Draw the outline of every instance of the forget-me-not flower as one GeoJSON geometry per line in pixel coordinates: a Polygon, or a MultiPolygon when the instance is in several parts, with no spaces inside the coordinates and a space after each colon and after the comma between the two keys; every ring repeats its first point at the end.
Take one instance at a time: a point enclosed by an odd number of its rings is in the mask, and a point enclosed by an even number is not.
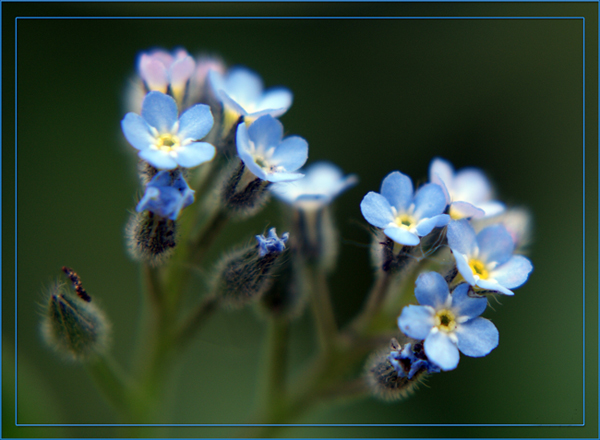
{"type": "Polygon", "coordinates": [[[452,219],[489,217],[498,214],[504,210],[504,205],[497,201],[492,200],[492,188],[487,178],[483,172],[475,168],[466,168],[459,171],[455,172],[450,162],[436,157],[431,163],[429,173],[430,181],[439,185],[443,188],[446,198],[447,204],[450,204],[449,213],[452,219]]]}
{"type": "Polygon", "coordinates": [[[446,207],[446,201],[443,190],[439,185],[431,183],[423,186],[414,194],[412,180],[402,173],[395,171],[386,176],[382,183],[380,193],[370,192],[364,197],[361,203],[361,211],[366,220],[372,225],[383,229],[384,234],[397,243],[405,245],[414,246],[420,244],[420,237],[426,236],[436,227],[442,227],[449,223],[450,217],[443,213],[446,207]]]}
{"type": "Polygon", "coordinates": [[[251,70],[241,67],[234,67],[225,75],[213,70],[209,71],[209,81],[215,94],[223,104],[225,108],[226,125],[242,115],[247,124],[251,123],[262,115],[268,114],[274,117],[278,117],[284,114],[292,104],[292,94],[288,89],[281,87],[274,88],[264,91],[261,78],[251,70]]]}
{"type": "Polygon", "coordinates": [[[513,255],[515,245],[511,236],[502,224],[496,224],[485,228],[477,234],[467,220],[463,219],[452,223],[448,227],[447,234],[448,244],[455,258],[458,270],[466,282],[481,289],[495,291],[507,295],[514,295],[510,289],[518,287],[525,283],[533,267],[531,263],[526,257],[519,255],[513,255]]]}
{"type": "Polygon", "coordinates": [[[340,168],[333,164],[328,162],[323,161],[312,164],[302,171],[306,176],[299,180],[291,182],[283,182],[272,185],[270,189],[279,199],[300,209],[308,210],[313,209],[318,209],[331,203],[335,197],[358,182],[358,178],[355,174],[344,176],[340,168]]]}
{"type": "Polygon", "coordinates": [[[283,125],[276,119],[269,115],[263,115],[247,128],[245,124],[239,124],[236,137],[237,151],[239,156],[249,170],[260,179],[271,182],[293,181],[302,178],[303,174],[295,172],[306,162],[308,155],[308,144],[302,137],[292,136],[283,139],[283,125]]]}
{"type": "Polygon", "coordinates": [[[410,305],[404,308],[398,320],[399,329],[408,336],[418,340],[424,340],[425,353],[430,361],[436,364],[443,370],[453,370],[459,363],[459,351],[468,356],[479,357],[487,355],[498,345],[499,335],[495,326],[488,320],[479,316],[487,308],[487,298],[473,297],[468,296],[469,285],[465,283],[459,284],[450,295],[448,286],[443,276],[436,272],[428,272],[420,275],[415,284],[415,296],[421,305],[410,305]]]}
{"type": "Polygon", "coordinates": [[[212,128],[213,122],[212,114],[208,105],[198,104],[187,110],[178,119],[178,111],[176,101],[171,97],[156,90],[147,94],[142,104],[141,116],[130,111],[121,122],[123,132],[130,144],[139,151],[138,155],[157,169],[166,170],[174,169],[178,166],[189,168],[194,167],[212,159],[216,152],[215,147],[207,142],[197,142],[206,136],[212,128]]]}
{"type": "Polygon", "coordinates": [[[147,210],[161,217],[167,218],[171,220],[176,220],[181,210],[194,202],[194,192],[179,172],[175,178],[167,171],[159,171],[146,187],[145,193],[136,208],[136,212],[147,210]]]}
{"type": "Polygon", "coordinates": [[[187,83],[195,69],[195,60],[183,49],[178,49],[171,54],[162,50],[157,50],[147,53],[142,53],[139,58],[138,63],[138,72],[150,91],[159,91],[165,94],[169,87],[178,101],[182,98],[187,83]]]}
{"type": "Polygon", "coordinates": [[[281,235],[281,238],[278,237],[275,228],[271,228],[268,232],[268,236],[260,235],[255,236],[258,244],[259,256],[263,257],[268,254],[273,253],[281,253],[285,248],[285,244],[289,237],[289,233],[285,233],[281,235]]]}

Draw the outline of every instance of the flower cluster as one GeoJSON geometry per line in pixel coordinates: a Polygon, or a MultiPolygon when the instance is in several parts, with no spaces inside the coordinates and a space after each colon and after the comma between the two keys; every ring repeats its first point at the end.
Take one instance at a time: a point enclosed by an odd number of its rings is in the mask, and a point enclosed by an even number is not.
{"type": "MultiPolygon", "coordinates": [[[[265,88],[258,74],[242,66],[229,68],[212,56],[193,57],[183,48],[172,51],[154,50],[138,55],[137,75],[130,92],[129,109],[121,121],[122,132],[138,162],[139,197],[126,228],[127,242],[131,256],[143,264],[145,300],[161,337],[146,338],[149,365],[138,375],[143,378],[150,370],[152,378],[118,391],[112,399],[127,407],[135,398],[122,399],[126,390],[149,386],[138,394],[160,400],[162,373],[167,374],[172,358],[180,353],[212,312],[256,305],[261,318],[270,320],[269,334],[267,412],[267,422],[280,422],[291,408],[304,408],[313,396],[344,395],[348,389],[370,391],[384,398],[401,398],[411,393],[425,376],[457,368],[460,354],[475,357],[486,356],[499,345],[499,331],[490,320],[481,316],[487,309],[488,295],[510,295],[527,281],[533,264],[522,254],[529,238],[530,220],[526,210],[511,209],[495,199],[490,182],[482,171],[471,167],[455,172],[449,161],[434,158],[429,169],[429,181],[417,187],[407,175],[395,170],[384,178],[378,192],[369,191],[355,208],[373,228],[372,255],[376,273],[373,286],[356,316],[342,327],[328,292],[328,277],[336,267],[341,241],[332,212],[333,201],[359,181],[355,174],[346,175],[332,162],[318,162],[307,166],[308,142],[298,135],[287,135],[279,118],[291,108],[293,94],[285,87],[265,88]],[[301,314],[309,303],[320,353],[305,380],[314,382],[287,396],[286,348],[290,326],[301,314]],[[287,233],[278,235],[274,227],[215,259],[211,248],[228,223],[254,216],[273,196],[280,201],[287,233]],[[368,358],[366,377],[349,378],[357,363],[368,358]],[[202,267],[204,258],[218,261],[212,268],[202,267]],[[378,345],[399,330],[387,348],[378,345]]],[[[106,353],[110,323],[92,301],[73,269],[62,268],[73,284],[75,295],[58,282],[50,291],[42,327],[47,343],[70,358],[83,361],[106,353]]],[[[104,377],[109,377],[109,363],[101,367],[104,377]]],[[[132,418],[139,415],[140,408],[130,408],[132,418]]]]}
{"type": "MultiPolygon", "coordinates": [[[[435,245],[428,252],[443,252],[449,248],[453,261],[445,277],[436,272],[425,272],[420,274],[415,284],[414,294],[420,305],[407,305],[402,311],[398,320],[399,329],[423,348],[423,357],[413,357],[410,343],[402,350],[392,350],[388,359],[401,377],[409,377],[422,369],[423,362],[429,362],[443,371],[456,369],[459,359],[459,351],[468,356],[479,357],[489,354],[498,344],[498,330],[490,321],[479,316],[487,309],[487,294],[513,295],[512,290],[526,283],[533,266],[525,256],[516,254],[529,227],[529,218],[518,210],[520,221],[509,221],[515,217],[502,203],[493,199],[492,187],[484,173],[472,167],[455,172],[451,164],[438,158],[432,161],[429,172],[430,180],[415,192],[410,178],[397,171],[389,174],[382,182],[380,193],[370,192],[362,199],[361,210],[365,219],[392,242],[376,243],[385,245],[382,254],[389,260],[418,249],[424,252],[424,238],[433,236],[435,245]]],[[[434,368],[427,367],[429,373],[436,372],[434,368]]]]}

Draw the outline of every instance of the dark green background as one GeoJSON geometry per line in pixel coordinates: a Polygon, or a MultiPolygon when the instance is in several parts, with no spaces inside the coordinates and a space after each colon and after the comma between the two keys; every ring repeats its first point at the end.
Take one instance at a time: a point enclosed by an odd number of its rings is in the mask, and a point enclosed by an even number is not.
{"type": "MultiPolygon", "coordinates": [[[[345,243],[331,286],[340,321],[345,322],[358,310],[372,279],[367,249],[356,244],[370,241],[358,204],[366,192],[378,189],[382,178],[394,169],[410,175],[416,183],[424,183],[432,156],[448,158],[456,167],[477,166],[485,170],[497,186],[499,197],[510,205],[530,207],[535,224],[530,256],[535,268],[527,284],[486,312],[500,330],[500,347],[479,360],[462,356],[457,370],[434,376],[411,399],[392,405],[369,399],[332,408],[318,407],[298,423],[414,423],[582,424],[583,415],[583,19],[411,20],[259,20],[131,20],[18,20],[17,47],[17,177],[18,423],[113,423],[118,420],[97,394],[82,368],[59,360],[40,340],[38,326],[41,295],[63,265],[74,267],[113,322],[114,356],[125,363],[132,348],[141,301],[138,268],[124,252],[123,230],[138,190],[130,147],[124,142],[119,123],[126,111],[123,96],[139,50],[184,46],[192,55],[203,51],[220,54],[229,64],[242,64],[260,73],[267,86],[284,85],[294,91],[294,105],[281,119],[288,134],[299,134],[309,142],[309,162],[325,158],[360,176],[360,183],[338,199],[334,210],[345,243]]],[[[586,428],[293,428],[277,433],[283,436],[459,437],[464,436],[597,436],[597,92],[597,4],[270,4],[3,4],[3,183],[4,239],[3,268],[3,396],[4,436],[133,436],[133,431],[104,428],[13,428],[14,267],[14,152],[13,85],[14,49],[10,39],[15,16],[209,16],[318,16],[479,16],[586,17],[586,83],[587,271],[586,428]]],[[[243,423],[255,400],[265,326],[252,310],[217,314],[197,339],[172,386],[173,411],[157,422],[196,423],[243,423]]],[[[230,224],[217,242],[220,251],[282,222],[275,202],[249,222],[230,224]]],[[[293,370],[301,370],[314,345],[310,319],[305,315],[293,329],[293,370]]],[[[229,436],[249,433],[221,428],[173,428],[140,432],[144,436],[229,436]]]]}

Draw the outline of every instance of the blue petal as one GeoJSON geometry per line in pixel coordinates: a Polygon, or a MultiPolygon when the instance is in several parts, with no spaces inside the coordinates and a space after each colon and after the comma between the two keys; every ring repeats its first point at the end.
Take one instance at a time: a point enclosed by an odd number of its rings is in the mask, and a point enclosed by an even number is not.
{"type": "Polygon", "coordinates": [[[444,306],[450,294],[449,291],[448,285],[443,276],[436,272],[428,272],[420,274],[415,283],[415,296],[421,305],[427,305],[437,309],[444,306]]]}
{"type": "Polygon", "coordinates": [[[172,179],[170,173],[167,171],[159,171],[152,179],[148,184],[147,187],[166,187],[171,186],[172,179]]]}
{"type": "Polygon", "coordinates": [[[209,133],[213,125],[214,120],[209,106],[202,104],[198,104],[185,111],[181,116],[179,120],[180,121],[178,135],[182,141],[186,139],[201,140],[209,133]]]}
{"type": "Polygon", "coordinates": [[[146,121],[140,116],[134,113],[128,113],[121,122],[121,124],[124,135],[130,144],[136,149],[141,150],[148,148],[155,143],[155,139],[146,121]]]}
{"type": "Polygon", "coordinates": [[[525,283],[527,280],[529,275],[533,268],[531,262],[525,257],[518,255],[514,255],[509,261],[494,269],[489,275],[496,280],[501,285],[510,289],[518,287],[525,283]]]}
{"type": "Polygon", "coordinates": [[[295,171],[304,165],[308,157],[308,143],[303,138],[296,136],[292,136],[283,140],[276,149],[271,159],[271,162],[276,165],[281,166],[287,171],[295,171]]]}
{"type": "Polygon", "coordinates": [[[245,109],[234,100],[227,95],[224,91],[219,91],[218,97],[223,104],[223,106],[232,111],[238,115],[246,116],[249,113],[245,109]]]}
{"type": "Polygon", "coordinates": [[[489,354],[492,350],[498,346],[499,338],[499,332],[492,322],[483,318],[479,317],[457,326],[455,332],[458,337],[458,347],[461,352],[468,356],[475,357],[480,357],[489,354]]]}
{"type": "Polygon", "coordinates": [[[416,231],[419,236],[425,236],[431,232],[435,227],[442,227],[448,224],[450,220],[450,216],[446,214],[442,214],[436,216],[419,221],[416,227],[416,231]]]}
{"type": "Polygon", "coordinates": [[[484,229],[477,234],[477,241],[479,248],[479,257],[482,261],[490,263],[495,262],[502,264],[509,260],[514,250],[514,243],[511,236],[506,229],[504,225],[500,224],[495,224],[484,229]]]}
{"type": "Polygon", "coordinates": [[[406,229],[394,226],[390,226],[392,227],[385,228],[383,232],[387,236],[397,243],[410,246],[417,246],[420,242],[420,238],[414,233],[406,229]]]}
{"type": "Polygon", "coordinates": [[[177,163],[174,158],[169,155],[169,154],[159,150],[151,149],[147,149],[139,151],[138,155],[149,163],[156,168],[160,170],[168,170],[173,169],[177,167],[177,163]]]}
{"type": "Polygon", "coordinates": [[[440,158],[436,158],[430,163],[429,176],[430,182],[435,183],[441,186],[444,191],[447,204],[451,201],[448,191],[452,186],[453,181],[454,177],[454,170],[450,162],[440,158]]]}
{"type": "Polygon", "coordinates": [[[281,142],[283,135],[283,125],[276,119],[269,115],[262,116],[252,123],[248,129],[248,133],[249,137],[254,143],[257,148],[261,147],[266,150],[271,147],[276,147],[281,142]]]}
{"type": "Polygon", "coordinates": [[[480,209],[484,211],[484,217],[491,217],[501,213],[505,210],[505,206],[503,203],[495,201],[490,201],[488,202],[484,202],[477,205],[480,209]]]}
{"type": "Polygon", "coordinates": [[[380,194],[373,192],[369,192],[363,199],[360,205],[361,211],[366,220],[372,225],[380,228],[384,228],[394,221],[391,207],[387,199],[380,194]]]}
{"type": "Polygon", "coordinates": [[[432,309],[424,306],[409,305],[404,307],[400,316],[398,319],[398,326],[400,330],[408,336],[420,340],[425,339],[430,332],[434,324],[434,313],[432,309]]]}
{"type": "Polygon", "coordinates": [[[413,200],[413,187],[411,179],[407,176],[397,171],[395,171],[387,175],[382,182],[381,187],[381,195],[387,199],[391,206],[395,207],[398,212],[402,213],[406,211],[413,200]]]}
{"type": "Polygon", "coordinates": [[[287,172],[278,172],[276,173],[266,173],[266,177],[265,180],[272,182],[288,182],[297,180],[302,179],[305,175],[301,173],[287,172]]]}
{"type": "Polygon", "coordinates": [[[468,257],[461,253],[457,250],[451,249],[456,262],[457,268],[459,272],[467,282],[471,285],[475,285],[476,282],[474,276],[473,272],[471,268],[468,263],[468,257]]]}
{"type": "Polygon", "coordinates": [[[485,211],[482,209],[471,204],[467,202],[453,202],[450,206],[450,213],[453,219],[461,219],[465,218],[469,219],[474,218],[481,218],[485,216],[485,211]]]}
{"type": "Polygon", "coordinates": [[[268,110],[270,115],[277,117],[281,116],[288,110],[292,103],[293,95],[287,88],[274,88],[268,90],[263,96],[258,105],[261,112],[268,110]]]}
{"type": "Polygon", "coordinates": [[[172,97],[157,91],[152,91],[146,95],[142,104],[141,116],[144,118],[149,125],[157,129],[159,133],[165,133],[170,132],[176,122],[177,122],[178,112],[176,101],[172,97]]]}
{"type": "MultiPolygon", "coordinates": [[[[251,155],[253,148],[251,144],[247,128],[245,123],[240,123],[237,128],[236,135],[236,146],[238,154],[241,158],[243,153],[244,154],[251,157],[251,161],[253,162],[253,159],[251,155]]],[[[243,161],[246,163],[246,160],[243,161]]]]}
{"type": "Polygon", "coordinates": [[[447,232],[447,236],[448,244],[451,249],[459,251],[462,254],[469,256],[473,253],[474,246],[476,245],[476,235],[474,230],[467,220],[461,220],[452,222],[448,225],[447,232]]]}
{"type": "Polygon", "coordinates": [[[417,219],[429,218],[443,213],[446,207],[446,199],[443,191],[442,186],[432,183],[423,185],[416,193],[414,201],[415,205],[415,209],[414,214],[417,219]]]}
{"type": "Polygon", "coordinates": [[[482,202],[487,201],[492,197],[492,190],[487,177],[481,170],[474,168],[466,168],[463,169],[455,175],[453,186],[454,199],[457,201],[465,201],[477,205],[482,202]]]}
{"type": "Polygon", "coordinates": [[[476,285],[481,288],[487,290],[493,291],[507,295],[511,296],[515,293],[503,286],[497,281],[493,279],[489,279],[485,280],[481,279],[476,281],[476,285]]]}
{"type": "Polygon", "coordinates": [[[199,165],[205,162],[212,160],[215,155],[216,151],[214,146],[208,143],[202,142],[194,142],[185,146],[178,151],[177,154],[176,160],[180,167],[191,168],[199,165]]]}
{"type": "Polygon", "coordinates": [[[425,352],[430,361],[438,365],[444,371],[455,369],[457,367],[459,360],[459,352],[457,346],[453,343],[445,332],[436,332],[429,334],[425,340],[424,345],[425,352]]]}
{"type": "Polygon", "coordinates": [[[467,295],[471,287],[466,283],[462,283],[453,290],[452,297],[452,309],[454,310],[458,317],[467,317],[470,319],[474,318],[482,314],[485,310],[488,303],[487,298],[481,297],[482,298],[471,297],[467,295]]]}
{"type": "Polygon", "coordinates": [[[240,67],[236,67],[231,69],[225,80],[225,92],[235,101],[247,110],[246,106],[251,103],[257,103],[261,97],[263,88],[262,81],[257,74],[248,69],[240,67]]]}

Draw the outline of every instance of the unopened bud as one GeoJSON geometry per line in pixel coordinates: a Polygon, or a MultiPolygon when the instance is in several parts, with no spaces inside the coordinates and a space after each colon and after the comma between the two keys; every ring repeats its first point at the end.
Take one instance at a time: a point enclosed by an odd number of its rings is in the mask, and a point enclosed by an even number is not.
{"type": "Polygon", "coordinates": [[[73,360],[83,361],[103,352],[107,349],[109,340],[110,327],[104,314],[91,300],[81,285],[79,277],[70,269],[65,268],[68,276],[73,280],[73,274],[78,282],[74,282],[77,296],[71,293],[64,283],[56,282],[50,289],[42,323],[42,333],[45,341],[59,353],[73,360]],[[83,290],[85,296],[81,295],[83,290]]]}
{"type": "Polygon", "coordinates": [[[415,344],[407,343],[402,348],[396,340],[392,339],[389,349],[379,351],[371,356],[367,363],[366,374],[369,387],[375,396],[388,401],[401,399],[413,394],[418,385],[427,374],[441,371],[438,367],[427,360],[420,343],[415,344]]]}
{"type": "Polygon", "coordinates": [[[260,298],[262,294],[271,287],[279,258],[285,249],[285,243],[288,238],[288,234],[283,234],[280,239],[276,233],[273,227],[267,237],[260,235],[256,236],[258,244],[250,248],[242,249],[226,256],[219,266],[215,289],[224,304],[234,308],[240,307],[253,300],[260,298]]]}
{"type": "Polygon", "coordinates": [[[229,171],[222,192],[222,197],[224,205],[232,214],[242,217],[248,217],[255,214],[264,206],[270,195],[267,188],[270,183],[257,177],[250,171],[246,167],[242,161],[232,170],[229,171]]]}
{"type": "Polygon", "coordinates": [[[153,266],[160,265],[170,257],[177,243],[177,225],[176,221],[156,215],[149,211],[144,211],[132,214],[126,229],[126,235],[129,253],[136,260],[145,262],[153,266]]]}

